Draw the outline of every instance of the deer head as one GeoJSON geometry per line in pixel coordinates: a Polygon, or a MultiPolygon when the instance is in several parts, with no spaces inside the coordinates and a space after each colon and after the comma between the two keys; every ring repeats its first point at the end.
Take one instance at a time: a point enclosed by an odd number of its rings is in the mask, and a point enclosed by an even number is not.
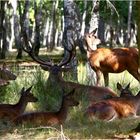
{"type": "Polygon", "coordinates": [[[16,75],[10,71],[7,67],[5,63],[4,62],[2,68],[0,68],[0,78],[4,80],[15,80],[16,79],[16,75]]]}
{"type": "Polygon", "coordinates": [[[28,37],[25,30],[24,32],[23,30],[23,37],[24,41],[23,43],[24,45],[23,50],[28,53],[31,58],[35,61],[40,64],[41,68],[46,71],[49,71],[50,73],[50,74],[49,78],[52,79],[50,78],[55,77],[55,79],[62,79],[61,76],[62,74],[61,73],[69,70],[70,68],[70,67],[66,65],[69,63],[73,56],[73,48],[72,50],[68,50],[67,48],[68,53],[68,57],[57,64],[53,63],[51,60],[47,61],[46,61],[42,59],[37,56],[35,56],[34,49],[34,47],[32,43],[28,37]],[[64,66],[66,67],[63,67],[64,66]]]}
{"type": "Polygon", "coordinates": [[[101,40],[97,38],[97,36],[95,34],[97,30],[97,28],[90,33],[86,33],[84,37],[85,45],[86,43],[87,51],[90,51],[98,49],[97,48],[97,44],[98,46],[101,42],[101,40]]]}
{"type": "Polygon", "coordinates": [[[130,90],[129,87],[130,89],[130,82],[127,86],[123,87],[122,86],[120,83],[117,83],[117,88],[120,92],[120,96],[122,97],[123,96],[133,96],[133,94],[130,90]]]}
{"type": "Polygon", "coordinates": [[[38,100],[31,92],[32,86],[30,87],[29,88],[25,90],[24,86],[23,89],[22,87],[20,94],[21,92],[21,96],[23,100],[26,100],[26,102],[37,102],[38,100]]]}

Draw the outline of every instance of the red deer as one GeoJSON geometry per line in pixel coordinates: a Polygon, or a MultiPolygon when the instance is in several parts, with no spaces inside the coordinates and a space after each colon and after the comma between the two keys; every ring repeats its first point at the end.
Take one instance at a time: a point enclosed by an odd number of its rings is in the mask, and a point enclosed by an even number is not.
{"type": "Polygon", "coordinates": [[[51,125],[60,124],[64,123],[65,119],[66,120],[68,112],[69,107],[76,106],[78,106],[79,102],[76,100],[75,100],[73,95],[75,90],[73,89],[72,91],[67,94],[67,95],[63,93],[62,102],[61,106],[59,110],[60,111],[54,112],[35,112],[24,114],[23,114],[19,116],[13,121],[15,125],[21,124],[25,124],[30,123],[34,125],[44,125],[42,126],[51,125]]]}
{"type": "Polygon", "coordinates": [[[140,75],[138,71],[138,50],[139,49],[130,47],[128,48],[116,48],[112,49],[106,48],[98,48],[97,50],[97,45],[100,44],[101,41],[95,35],[97,29],[90,33],[87,33],[84,38],[87,49],[87,57],[91,67],[95,72],[97,77],[96,85],[100,85],[101,74],[103,74],[105,83],[105,86],[108,86],[109,79],[108,77],[108,73],[119,73],[124,71],[125,70],[126,70],[135,78],[139,81],[140,81],[140,75]]]}
{"type": "Polygon", "coordinates": [[[123,87],[122,86],[120,83],[117,83],[117,88],[120,92],[120,97],[127,96],[134,96],[134,95],[129,88],[130,88],[130,82],[127,86],[123,87]]]}
{"type": "Polygon", "coordinates": [[[9,80],[15,80],[16,79],[16,75],[11,72],[7,67],[5,63],[4,62],[1,69],[0,67],[0,86],[4,86],[8,84],[9,84],[9,80]]]}
{"type": "Polygon", "coordinates": [[[0,104],[0,119],[11,121],[12,120],[23,113],[26,107],[28,102],[36,102],[37,100],[37,98],[33,96],[34,95],[30,92],[32,87],[30,87],[30,89],[29,87],[26,91],[23,87],[21,91],[20,90],[21,96],[18,103],[11,105],[13,104],[0,104]]]}
{"type": "Polygon", "coordinates": [[[117,95],[112,89],[108,87],[104,87],[90,86],[77,83],[66,81],[64,80],[62,76],[62,72],[68,71],[69,69],[70,68],[66,66],[70,61],[72,57],[72,51],[68,51],[67,49],[69,57],[67,59],[63,59],[60,63],[56,64],[52,63],[51,61],[47,61],[43,60],[37,56],[35,56],[33,49],[34,48],[31,42],[28,38],[26,32],[24,32],[23,35],[24,43],[23,41],[24,46],[23,48],[25,52],[27,52],[34,61],[40,64],[41,68],[46,71],[49,71],[49,75],[48,80],[49,81],[53,83],[52,85],[56,85],[54,86],[60,85],[60,87],[61,87],[68,90],[69,91],[74,88],[75,88],[75,93],[79,95],[83,94],[87,96],[91,101],[97,101],[102,99],[107,96],[117,96],[117,95]],[[64,66],[66,67],[63,67],[64,66]]]}
{"type": "Polygon", "coordinates": [[[128,95],[120,97],[115,97],[113,98],[100,101],[101,102],[91,104],[87,109],[85,115],[86,115],[90,118],[96,118],[107,121],[111,121],[117,118],[123,118],[132,116],[134,117],[138,117],[137,115],[139,114],[140,110],[139,111],[140,101],[140,91],[136,96],[130,95],[128,97],[128,95]]]}

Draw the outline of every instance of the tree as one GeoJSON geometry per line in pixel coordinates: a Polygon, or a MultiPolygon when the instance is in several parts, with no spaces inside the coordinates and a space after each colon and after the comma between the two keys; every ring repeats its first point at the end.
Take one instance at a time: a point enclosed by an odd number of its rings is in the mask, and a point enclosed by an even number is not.
{"type": "Polygon", "coordinates": [[[5,15],[6,11],[5,13],[7,2],[5,1],[0,1],[0,29],[1,27],[0,36],[0,58],[5,59],[5,56],[7,48],[6,31],[6,20],[5,16],[7,15],[5,15]]]}
{"type": "Polygon", "coordinates": [[[139,51],[139,73],[140,71],[140,1],[138,1],[136,2],[137,16],[137,28],[138,26],[137,35],[137,44],[139,51]]]}
{"type": "MultiPolygon", "coordinates": [[[[98,28],[99,22],[98,23],[99,19],[99,1],[97,0],[93,0],[93,7],[91,16],[90,25],[89,32],[91,32],[97,28],[98,28]]],[[[86,65],[87,69],[87,77],[89,81],[90,86],[91,85],[95,85],[96,76],[95,72],[91,69],[90,63],[89,65],[88,61],[86,65]]]]}
{"type": "MultiPolygon", "coordinates": [[[[75,0],[64,0],[64,26],[63,41],[63,45],[65,49],[65,55],[64,59],[67,59],[68,56],[66,55],[68,54],[66,50],[71,50],[73,49],[74,54],[76,50],[76,45],[79,44],[79,39],[81,28],[81,18],[79,14],[78,9],[74,1],[75,0]]],[[[71,76],[76,80],[77,80],[77,59],[75,55],[74,57],[71,63],[72,63],[73,70],[73,74],[75,75],[71,76]]]]}
{"type": "Polygon", "coordinates": [[[37,4],[35,0],[34,1],[34,9],[35,13],[34,11],[35,25],[35,35],[34,39],[35,37],[34,42],[35,46],[34,51],[36,56],[38,56],[40,47],[41,46],[40,42],[41,38],[40,34],[40,30],[41,16],[42,2],[42,0],[40,0],[39,7],[38,9],[37,4]]]}
{"type": "Polygon", "coordinates": [[[129,0],[129,4],[128,17],[127,29],[126,38],[125,46],[128,47],[130,46],[131,34],[131,24],[132,10],[132,2],[134,1],[130,0],[129,0]]]}

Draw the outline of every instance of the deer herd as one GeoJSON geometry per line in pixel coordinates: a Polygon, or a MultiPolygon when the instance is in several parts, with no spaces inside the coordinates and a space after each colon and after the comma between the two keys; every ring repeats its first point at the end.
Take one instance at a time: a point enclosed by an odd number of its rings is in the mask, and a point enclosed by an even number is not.
{"type": "MultiPolygon", "coordinates": [[[[119,83],[116,84],[117,88],[120,92],[119,94],[112,90],[111,88],[107,87],[109,83],[109,73],[119,73],[127,70],[136,80],[140,81],[140,75],[138,69],[139,65],[138,60],[138,49],[134,48],[116,48],[112,49],[106,48],[97,48],[97,45],[101,43],[100,39],[95,36],[96,30],[90,33],[86,33],[84,37],[85,46],[87,47],[87,59],[91,67],[95,71],[97,79],[96,84],[97,85],[91,86],[77,83],[69,81],[65,81],[63,78],[62,72],[70,71],[68,65],[71,61],[73,52],[69,50],[65,51],[68,51],[69,58],[64,59],[60,62],[56,64],[51,61],[47,61],[40,58],[34,54],[34,47],[32,43],[24,30],[23,35],[23,49],[33,60],[39,64],[42,69],[49,72],[48,80],[54,84],[59,85],[62,89],[62,101],[59,109],[55,112],[40,111],[28,112],[27,114],[25,110],[28,102],[37,102],[38,100],[31,91],[32,86],[26,89],[23,87],[20,92],[21,96],[19,100],[16,104],[0,104],[0,119],[4,122],[10,122],[15,125],[32,123],[31,124],[35,125],[50,125],[61,124],[65,122],[68,113],[68,109],[73,106],[78,106],[80,98],[79,100],[78,98],[80,94],[86,96],[89,102],[89,106],[87,106],[83,114],[83,117],[87,117],[90,120],[98,119],[109,122],[115,119],[119,119],[129,117],[138,118],[140,113],[140,92],[135,95],[131,92],[130,87],[130,82],[125,88],[119,83]],[[101,74],[103,74],[105,86],[101,86],[101,74]]],[[[5,63],[1,69],[0,67],[0,86],[4,86],[8,85],[10,80],[16,80],[16,75],[6,68],[5,63]]]]}

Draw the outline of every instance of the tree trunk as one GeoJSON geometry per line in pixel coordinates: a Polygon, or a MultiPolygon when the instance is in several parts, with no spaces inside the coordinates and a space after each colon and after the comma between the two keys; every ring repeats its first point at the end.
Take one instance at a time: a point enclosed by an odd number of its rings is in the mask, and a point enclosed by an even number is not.
{"type": "Polygon", "coordinates": [[[139,70],[138,70],[140,74],[140,1],[138,1],[136,2],[137,14],[137,28],[138,26],[137,35],[137,44],[139,51],[139,70]]]}
{"type": "Polygon", "coordinates": [[[126,39],[125,46],[128,47],[130,46],[131,34],[131,23],[132,9],[132,2],[134,1],[130,0],[129,0],[129,4],[128,17],[127,30],[126,39]]]}
{"type": "Polygon", "coordinates": [[[6,27],[5,23],[6,25],[5,16],[5,12],[6,2],[5,1],[1,1],[0,4],[0,29],[1,27],[0,36],[0,57],[1,59],[5,59],[5,56],[7,48],[6,31],[6,29],[5,25],[6,27]]]}
{"type": "MultiPolygon", "coordinates": [[[[21,6],[21,1],[18,1],[18,5],[20,18],[20,22],[21,32],[19,36],[21,36],[23,32],[23,29],[26,29],[26,31],[29,37],[29,21],[28,17],[29,7],[30,3],[29,0],[26,0],[25,3],[23,13],[22,15],[21,6]]],[[[20,47],[18,49],[18,53],[16,58],[18,59],[22,58],[22,45],[20,42],[20,47]]]]}
{"type": "MultiPolygon", "coordinates": [[[[93,0],[93,6],[92,13],[91,17],[90,26],[89,32],[91,32],[95,29],[98,28],[99,24],[98,21],[99,23],[99,1],[97,0],[93,0]]],[[[94,71],[92,69],[88,61],[86,65],[87,69],[87,78],[90,86],[91,85],[95,85],[96,81],[96,75],[94,71]]]]}
{"type": "MultiPolygon", "coordinates": [[[[81,28],[81,24],[80,20],[81,22],[80,16],[77,11],[78,10],[75,3],[74,4],[74,0],[64,0],[64,25],[63,42],[63,46],[69,50],[73,50],[73,53],[75,53],[76,49],[76,45],[79,44],[79,39],[81,28]]],[[[75,55],[71,63],[71,64],[73,68],[73,76],[72,76],[75,81],[79,80],[77,78],[77,59],[75,55]]],[[[66,49],[65,50],[64,59],[67,59],[67,53],[66,49]]]]}
{"type": "MultiPolygon", "coordinates": [[[[114,35],[113,22],[113,18],[114,10],[111,9],[110,22],[110,48],[113,48],[113,43],[114,35]]],[[[113,2],[112,1],[112,3],[113,3],[113,2]]]]}
{"type": "Polygon", "coordinates": [[[51,14],[50,23],[49,38],[48,40],[49,48],[50,51],[53,50],[53,49],[55,45],[55,40],[56,26],[56,11],[58,7],[58,3],[59,1],[58,0],[54,0],[52,6],[52,10],[51,14]]]}
{"type": "Polygon", "coordinates": [[[16,59],[21,59],[22,57],[22,51],[20,39],[19,24],[19,20],[18,16],[16,12],[17,8],[17,3],[18,5],[17,0],[13,1],[11,1],[11,4],[13,8],[13,21],[14,31],[15,41],[15,45],[17,49],[18,53],[16,59]]]}
{"type": "Polygon", "coordinates": [[[38,9],[37,5],[35,0],[34,2],[34,6],[35,14],[34,13],[35,21],[35,33],[34,46],[35,46],[34,51],[35,55],[38,56],[40,47],[41,46],[40,41],[40,30],[41,16],[42,2],[41,0],[40,1],[40,5],[38,9]]]}

